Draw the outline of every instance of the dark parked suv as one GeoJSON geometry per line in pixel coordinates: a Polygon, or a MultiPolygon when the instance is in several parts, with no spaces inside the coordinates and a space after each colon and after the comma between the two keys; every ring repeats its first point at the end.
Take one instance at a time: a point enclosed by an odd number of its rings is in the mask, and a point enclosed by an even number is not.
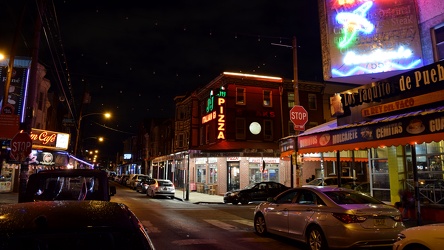
{"type": "Polygon", "coordinates": [[[247,204],[251,201],[266,201],[270,197],[274,197],[284,191],[290,188],[280,183],[270,181],[268,182],[263,182],[250,184],[250,185],[241,190],[236,190],[225,193],[224,198],[224,203],[231,203],[236,206],[239,202],[243,205],[247,204]]]}

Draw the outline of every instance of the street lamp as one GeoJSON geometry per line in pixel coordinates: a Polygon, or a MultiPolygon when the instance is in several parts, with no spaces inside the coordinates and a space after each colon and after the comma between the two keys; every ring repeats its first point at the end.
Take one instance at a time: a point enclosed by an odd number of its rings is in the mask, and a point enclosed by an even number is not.
{"type": "MultiPolygon", "coordinates": [[[[111,115],[110,113],[89,113],[91,114],[82,115],[84,116],[79,116],[79,119],[77,125],[76,132],[76,138],[74,151],[74,155],[77,155],[78,144],[80,136],[81,123],[84,117],[94,115],[102,115],[107,119],[108,119],[112,116],[111,115]]],[[[102,140],[103,142],[103,138],[102,136],[102,140]]],[[[100,139],[99,140],[100,142],[100,139]]]]}

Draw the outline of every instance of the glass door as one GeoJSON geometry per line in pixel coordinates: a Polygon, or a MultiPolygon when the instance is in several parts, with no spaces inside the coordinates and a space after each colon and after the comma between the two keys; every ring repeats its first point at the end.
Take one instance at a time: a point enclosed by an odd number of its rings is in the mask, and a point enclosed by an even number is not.
{"type": "Polygon", "coordinates": [[[228,191],[233,190],[240,189],[240,177],[239,175],[240,171],[239,166],[239,162],[228,162],[227,168],[228,166],[227,176],[228,174],[227,178],[228,184],[227,182],[228,191]]]}

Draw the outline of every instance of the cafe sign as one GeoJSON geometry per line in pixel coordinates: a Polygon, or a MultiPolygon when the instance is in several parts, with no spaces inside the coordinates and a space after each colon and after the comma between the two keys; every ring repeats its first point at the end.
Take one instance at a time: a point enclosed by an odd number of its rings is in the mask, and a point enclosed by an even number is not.
{"type": "Polygon", "coordinates": [[[48,148],[52,149],[65,150],[68,148],[69,140],[69,134],[56,132],[52,131],[35,129],[33,128],[31,132],[30,136],[32,140],[33,148],[48,148]]]}

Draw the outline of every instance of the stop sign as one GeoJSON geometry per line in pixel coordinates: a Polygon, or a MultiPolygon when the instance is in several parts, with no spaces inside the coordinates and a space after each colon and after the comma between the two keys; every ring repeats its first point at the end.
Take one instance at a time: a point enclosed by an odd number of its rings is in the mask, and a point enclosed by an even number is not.
{"type": "Polygon", "coordinates": [[[31,152],[32,148],[32,141],[30,137],[27,133],[17,133],[11,141],[10,148],[11,146],[11,153],[10,151],[11,158],[17,161],[25,161],[31,152]]]}
{"type": "Polygon", "coordinates": [[[297,105],[290,110],[290,119],[293,123],[294,125],[294,129],[298,131],[304,131],[305,129],[305,124],[307,123],[308,119],[308,113],[303,106],[297,105]]]}

